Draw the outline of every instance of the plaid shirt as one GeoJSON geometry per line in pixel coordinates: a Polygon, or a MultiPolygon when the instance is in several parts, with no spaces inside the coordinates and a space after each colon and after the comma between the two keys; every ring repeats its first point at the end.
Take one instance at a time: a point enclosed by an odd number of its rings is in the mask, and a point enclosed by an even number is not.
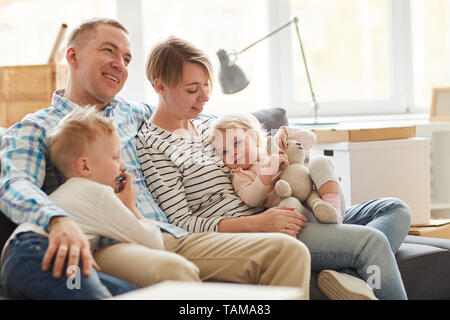
{"type": "MultiPolygon", "coordinates": [[[[61,209],[47,196],[63,183],[63,177],[48,159],[49,143],[47,136],[48,132],[57,125],[59,121],[73,110],[76,105],[62,96],[65,91],[58,91],[53,94],[50,107],[28,115],[21,121],[8,129],[1,141],[0,156],[1,165],[0,178],[0,210],[13,221],[18,224],[25,222],[29,222],[42,227],[47,231],[50,219],[55,216],[69,216],[61,209]]],[[[161,229],[165,230],[178,237],[188,234],[188,232],[168,223],[166,217],[157,205],[146,187],[142,174],[136,151],[135,137],[140,126],[149,119],[152,112],[150,107],[141,103],[130,103],[115,97],[103,111],[104,116],[113,117],[122,145],[121,156],[127,168],[127,172],[133,176],[133,181],[136,189],[137,207],[144,217],[156,220],[161,229]]]]}

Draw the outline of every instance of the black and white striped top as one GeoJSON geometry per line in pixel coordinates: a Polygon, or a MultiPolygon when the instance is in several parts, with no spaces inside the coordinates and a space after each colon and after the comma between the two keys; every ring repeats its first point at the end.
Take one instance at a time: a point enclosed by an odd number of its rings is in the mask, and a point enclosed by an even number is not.
{"type": "Polygon", "coordinates": [[[264,211],[264,209],[250,207],[241,200],[235,192],[232,186],[229,171],[219,156],[215,154],[213,146],[209,144],[208,133],[208,128],[212,120],[202,116],[192,121],[197,130],[199,136],[195,137],[180,136],[159,127],[149,122],[145,123],[138,134],[136,142],[137,152],[146,184],[153,197],[166,216],[169,222],[190,232],[217,231],[217,224],[222,219],[246,216],[264,211]]]}

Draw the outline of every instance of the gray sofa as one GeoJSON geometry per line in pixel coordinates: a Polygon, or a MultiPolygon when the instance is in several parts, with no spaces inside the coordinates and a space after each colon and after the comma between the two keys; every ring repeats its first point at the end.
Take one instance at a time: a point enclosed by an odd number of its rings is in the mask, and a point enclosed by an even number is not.
{"type": "MultiPolygon", "coordinates": [[[[429,238],[413,236],[407,236],[396,255],[397,262],[402,276],[409,299],[416,300],[432,300],[450,299],[450,240],[429,238]]],[[[258,111],[254,114],[260,121],[264,128],[274,129],[280,126],[288,123],[284,110],[277,108],[258,111]]],[[[4,214],[0,213],[0,251],[15,226],[4,214]]],[[[319,291],[317,284],[317,273],[311,274],[311,299],[319,300],[327,298],[319,291]]],[[[5,298],[0,285],[0,300],[5,298]]]]}
{"type": "MultiPolygon", "coordinates": [[[[446,299],[450,299],[450,240],[446,239],[442,239],[428,238],[408,235],[398,251],[396,257],[398,264],[407,293],[409,299],[416,300],[426,300],[431,299],[435,300],[446,299]]],[[[283,125],[288,125],[288,121],[285,110],[280,108],[273,108],[271,109],[261,110],[253,113],[258,119],[263,127],[270,135],[272,129],[276,129],[283,125]]],[[[327,299],[317,287],[317,274],[312,272],[310,292],[311,299],[327,299]]]]}

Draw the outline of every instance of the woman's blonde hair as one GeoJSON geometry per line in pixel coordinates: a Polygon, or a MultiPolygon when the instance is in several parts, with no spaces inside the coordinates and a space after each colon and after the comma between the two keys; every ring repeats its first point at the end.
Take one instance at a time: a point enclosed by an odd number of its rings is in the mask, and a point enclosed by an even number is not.
{"type": "Polygon", "coordinates": [[[211,85],[212,87],[213,73],[213,69],[212,64],[207,55],[202,51],[187,41],[173,36],[171,36],[155,46],[150,53],[147,59],[146,68],[146,75],[153,87],[155,79],[159,78],[167,85],[172,88],[178,85],[181,80],[184,62],[196,63],[200,65],[206,70],[211,85]]]}
{"type": "Polygon", "coordinates": [[[62,119],[58,124],[49,134],[50,144],[49,156],[50,160],[63,175],[67,177],[70,173],[75,161],[78,157],[83,156],[92,145],[95,140],[101,135],[107,136],[112,134],[116,129],[112,118],[107,118],[101,115],[100,111],[97,110],[95,106],[87,106],[85,107],[77,107],[69,114],[62,119]]]}

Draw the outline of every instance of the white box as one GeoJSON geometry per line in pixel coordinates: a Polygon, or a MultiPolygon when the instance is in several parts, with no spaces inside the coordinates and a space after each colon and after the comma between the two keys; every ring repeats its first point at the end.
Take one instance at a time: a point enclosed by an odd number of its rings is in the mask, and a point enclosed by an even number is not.
{"type": "Polygon", "coordinates": [[[402,199],[410,206],[412,213],[412,224],[425,224],[430,222],[430,162],[429,155],[430,143],[428,138],[410,138],[408,139],[388,140],[361,142],[317,143],[310,151],[310,157],[317,155],[325,155],[330,157],[334,164],[338,174],[342,179],[341,183],[345,196],[347,205],[357,204],[367,200],[383,197],[394,197],[402,199]]]}

